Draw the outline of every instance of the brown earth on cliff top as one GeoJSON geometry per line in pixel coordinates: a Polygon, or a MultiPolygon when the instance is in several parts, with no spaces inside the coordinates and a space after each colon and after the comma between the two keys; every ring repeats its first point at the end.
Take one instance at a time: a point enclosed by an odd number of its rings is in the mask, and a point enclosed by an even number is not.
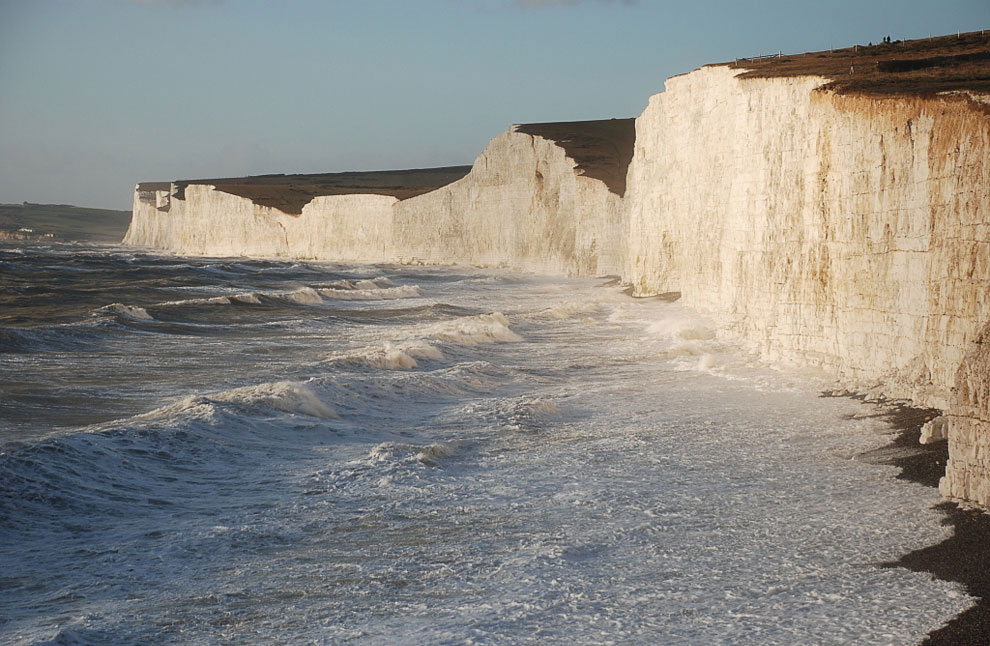
{"type": "MultiPolygon", "coordinates": [[[[471,166],[451,166],[442,168],[314,174],[278,174],[231,178],[224,178],[177,181],[174,195],[175,199],[184,199],[185,188],[190,185],[213,185],[220,191],[249,199],[256,204],[277,209],[287,214],[299,215],[306,204],[316,197],[322,196],[352,194],[375,194],[405,199],[431,191],[462,178],[470,171],[471,166]]],[[[170,182],[146,182],[138,185],[138,191],[170,190],[170,182]]]]}
{"type": "Polygon", "coordinates": [[[631,118],[586,121],[522,124],[513,127],[516,132],[537,136],[552,141],[564,149],[566,154],[576,162],[576,168],[585,176],[600,180],[615,194],[623,196],[626,188],[626,172],[633,155],[635,139],[635,120],[631,118]]]}
{"type": "Polygon", "coordinates": [[[990,94],[990,30],[906,41],[882,42],[820,52],[744,59],[721,64],[747,70],[739,78],[766,78],[817,75],[833,79],[826,87],[840,93],[883,94],[931,94],[954,91],[970,91],[990,94]]]}
{"type": "MultiPolygon", "coordinates": [[[[185,188],[190,185],[213,185],[220,191],[249,199],[256,204],[277,209],[287,214],[299,215],[306,204],[318,196],[353,194],[373,194],[390,196],[403,200],[438,189],[462,178],[471,170],[471,166],[451,166],[442,168],[314,174],[276,174],[234,178],[183,180],[175,182],[174,199],[184,199],[185,188]]],[[[561,146],[576,163],[576,169],[584,175],[602,181],[613,193],[624,195],[626,171],[632,158],[635,135],[634,118],[589,121],[528,124],[513,126],[516,131],[545,138],[561,146]]],[[[153,202],[153,192],[170,190],[171,182],[145,182],[138,185],[138,192],[146,193],[153,202]]]]}

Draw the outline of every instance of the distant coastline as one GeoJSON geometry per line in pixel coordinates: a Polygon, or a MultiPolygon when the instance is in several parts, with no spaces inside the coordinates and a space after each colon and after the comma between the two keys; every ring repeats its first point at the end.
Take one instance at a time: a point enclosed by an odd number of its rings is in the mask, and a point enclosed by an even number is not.
{"type": "Polygon", "coordinates": [[[19,204],[0,204],[0,240],[38,241],[43,240],[119,243],[125,234],[132,215],[131,211],[100,209],[61,204],[40,204],[25,202],[19,204]]]}

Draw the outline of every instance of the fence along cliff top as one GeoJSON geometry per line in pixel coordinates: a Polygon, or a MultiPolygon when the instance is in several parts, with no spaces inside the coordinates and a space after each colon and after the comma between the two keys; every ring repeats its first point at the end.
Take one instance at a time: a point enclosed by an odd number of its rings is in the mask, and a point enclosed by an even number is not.
{"type": "Polygon", "coordinates": [[[876,44],[860,45],[835,50],[743,59],[721,64],[746,71],[739,78],[761,78],[807,76],[822,76],[833,80],[826,88],[842,93],[885,94],[934,94],[942,92],[963,91],[990,93],[990,29],[947,36],[905,41],[880,42],[876,44]]]}

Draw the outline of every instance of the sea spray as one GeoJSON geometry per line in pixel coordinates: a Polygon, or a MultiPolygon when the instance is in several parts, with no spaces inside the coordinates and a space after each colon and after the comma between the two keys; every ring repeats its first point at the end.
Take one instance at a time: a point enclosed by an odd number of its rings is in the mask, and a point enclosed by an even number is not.
{"type": "Polygon", "coordinates": [[[466,269],[183,259],[137,253],[39,247],[26,254],[0,248],[10,307],[0,309],[0,560],[5,584],[0,591],[0,641],[7,643],[314,643],[571,642],[671,643],[862,644],[911,643],[970,604],[956,585],[876,565],[943,539],[932,490],[897,482],[894,470],[854,459],[887,441],[888,430],[861,401],[819,397],[813,381],[760,363],[713,334],[711,325],[681,305],[629,298],[592,280],[549,279],[466,269]],[[68,256],[86,272],[59,270],[68,256]],[[325,289],[361,295],[349,300],[325,289]]]}

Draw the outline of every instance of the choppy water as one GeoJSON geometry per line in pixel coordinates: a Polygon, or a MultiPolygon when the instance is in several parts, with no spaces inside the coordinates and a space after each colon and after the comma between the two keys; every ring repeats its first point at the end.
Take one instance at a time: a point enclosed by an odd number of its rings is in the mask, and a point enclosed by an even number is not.
{"type": "Polygon", "coordinates": [[[895,481],[893,469],[857,462],[855,454],[886,443],[885,429],[857,401],[818,398],[814,385],[758,365],[714,338],[706,321],[678,305],[629,299],[600,281],[552,279],[462,269],[183,259],[124,250],[7,245],[0,255],[0,642],[16,644],[513,644],[910,644],[970,604],[957,586],[878,564],[946,537],[935,512],[936,491],[895,481]]]}

